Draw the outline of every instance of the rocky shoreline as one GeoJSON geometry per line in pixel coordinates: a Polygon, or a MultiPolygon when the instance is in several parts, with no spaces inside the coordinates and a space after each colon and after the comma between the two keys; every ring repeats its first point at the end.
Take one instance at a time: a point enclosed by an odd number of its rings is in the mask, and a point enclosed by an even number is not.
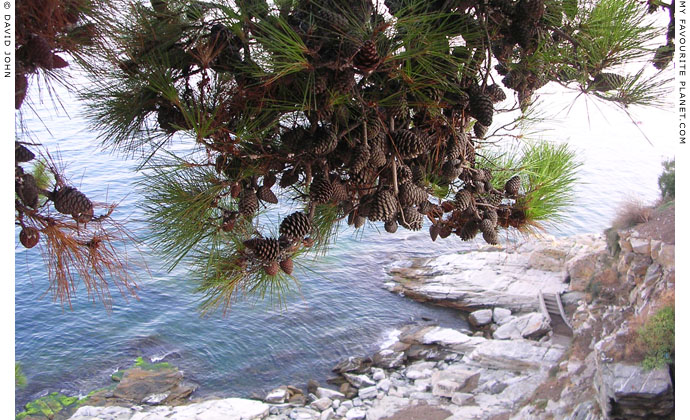
{"type": "Polygon", "coordinates": [[[511,419],[570,419],[575,420],[673,418],[673,383],[668,369],[645,370],[625,351],[632,317],[653,311],[674,288],[674,244],[632,229],[617,233],[615,254],[602,235],[583,235],[561,239],[549,237],[504,247],[482,247],[474,251],[411,261],[408,266],[392,268],[385,287],[392,292],[468,312],[472,330],[444,328],[428,323],[407,325],[397,330],[394,339],[374,354],[344,359],[333,368],[334,376],[325,385],[311,381],[305,389],[284,385],[257,399],[230,398],[190,402],[187,397],[194,391],[173,367],[137,366],[121,374],[117,384],[90,396],[68,411],[71,420],[244,419],[296,420],[511,419]],[[572,337],[553,333],[548,316],[539,311],[538,291],[560,294],[573,326],[572,337]]]}

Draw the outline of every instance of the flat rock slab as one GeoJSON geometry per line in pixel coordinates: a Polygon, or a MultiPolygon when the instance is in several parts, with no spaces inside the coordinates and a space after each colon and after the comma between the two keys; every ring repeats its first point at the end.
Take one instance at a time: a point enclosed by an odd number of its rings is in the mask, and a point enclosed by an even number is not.
{"type": "Polygon", "coordinates": [[[527,340],[488,340],[483,343],[479,344],[469,355],[468,359],[473,362],[485,367],[499,369],[515,370],[540,369],[548,369],[557,363],[565,351],[564,347],[558,346],[545,345],[527,340]]]}
{"type": "Polygon", "coordinates": [[[380,420],[443,420],[454,414],[449,411],[439,407],[424,405],[417,405],[415,406],[408,406],[396,412],[390,416],[380,420]]]}
{"type": "Polygon", "coordinates": [[[212,400],[181,406],[172,407],[168,406],[155,407],[149,410],[139,411],[124,407],[101,407],[85,406],[76,411],[70,420],[91,420],[95,419],[106,420],[156,420],[160,419],[193,420],[199,419],[210,420],[255,420],[264,419],[269,413],[270,406],[260,401],[236,398],[212,400]]]}
{"type": "Polygon", "coordinates": [[[388,290],[422,301],[429,301],[441,305],[471,311],[492,307],[503,307],[515,312],[539,311],[537,291],[541,290],[545,293],[562,293],[569,287],[564,281],[566,276],[566,262],[585,253],[604,249],[606,243],[598,235],[581,235],[560,240],[549,238],[506,247],[482,247],[473,251],[417,260],[413,260],[410,267],[395,268],[390,271],[394,281],[388,290]]]}

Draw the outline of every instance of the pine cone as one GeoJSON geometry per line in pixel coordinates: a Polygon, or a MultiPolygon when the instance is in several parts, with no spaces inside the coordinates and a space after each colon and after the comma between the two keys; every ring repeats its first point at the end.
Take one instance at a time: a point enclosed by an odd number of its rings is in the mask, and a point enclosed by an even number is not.
{"type": "Polygon", "coordinates": [[[357,53],[354,58],[353,63],[356,68],[362,71],[366,72],[373,69],[377,66],[380,59],[377,50],[376,44],[370,40],[366,40],[362,45],[357,53]]]}
{"type": "Polygon", "coordinates": [[[332,152],[335,150],[338,144],[338,139],[336,134],[331,129],[323,127],[319,127],[314,135],[311,152],[318,156],[322,156],[332,152]]]}
{"type": "Polygon", "coordinates": [[[399,198],[401,206],[406,207],[414,206],[419,204],[427,200],[428,195],[426,191],[418,186],[411,182],[407,182],[407,183],[400,185],[399,198]]]}
{"type": "Polygon", "coordinates": [[[497,230],[493,228],[489,230],[487,230],[482,232],[483,239],[488,243],[492,245],[496,245],[499,243],[497,230]]]}
{"type": "Polygon", "coordinates": [[[294,184],[299,180],[299,176],[298,172],[291,169],[287,169],[282,173],[279,185],[282,188],[286,188],[294,184]]]}
{"type": "Polygon", "coordinates": [[[279,263],[276,261],[270,261],[268,264],[264,265],[264,271],[266,275],[273,276],[277,275],[279,271],[280,267],[279,263]]]}
{"type": "Polygon", "coordinates": [[[15,108],[17,111],[21,107],[26,96],[28,85],[28,80],[25,74],[15,74],[15,108]]]}
{"type": "Polygon", "coordinates": [[[393,192],[387,189],[384,189],[377,192],[376,194],[370,211],[368,217],[372,221],[387,221],[392,219],[397,212],[397,201],[393,192]]]}
{"type": "Polygon", "coordinates": [[[333,185],[326,177],[322,176],[315,179],[311,184],[309,193],[310,199],[313,203],[317,204],[321,204],[328,203],[331,199],[333,192],[333,185]]]}
{"type": "Polygon", "coordinates": [[[34,153],[20,143],[15,141],[15,163],[19,163],[28,162],[34,159],[35,157],[34,153]]]}
{"type": "Polygon", "coordinates": [[[497,212],[493,209],[486,209],[483,214],[484,220],[489,220],[491,223],[492,228],[494,228],[497,226],[498,218],[497,212]]]}
{"type": "Polygon", "coordinates": [[[349,199],[349,195],[346,186],[340,181],[337,177],[331,181],[333,188],[333,192],[331,197],[331,201],[338,203],[349,199]]]}
{"type": "Polygon", "coordinates": [[[348,21],[342,14],[333,12],[322,7],[317,13],[318,20],[317,23],[322,27],[332,29],[337,31],[341,31],[348,27],[348,21]]]}
{"type": "Polygon", "coordinates": [[[432,224],[429,229],[430,236],[432,241],[435,241],[439,235],[440,231],[440,227],[438,225],[432,224]]]}
{"type": "Polygon", "coordinates": [[[474,117],[481,124],[487,127],[491,126],[494,110],[492,100],[487,94],[478,93],[477,94],[470,96],[470,115],[474,117]]]}
{"type": "Polygon", "coordinates": [[[289,258],[288,258],[281,261],[280,262],[280,269],[287,274],[290,275],[292,274],[294,266],[293,260],[289,258]]]}
{"type": "Polygon", "coordinates": [[[391,219],[393,220],[386,221],[384,225],[385,230],[389,233],[394,233],[397,231],[398,227],[398,225],[395,219],[391,219]]]}
{"type": "Polygon", "coordinates": [[[366,220],[366,218],[360,215],[355,215],[353,223],[355,228],[357,229],[361,227],[365,224],[366,220]]]}
{"type": "Polygon", "coordinates": [[[406,207],[398,216],[397,221],[403,228],[414,231],[421,230],[423,222],[423,217],[415,208],[411,207],[406,207]]]}
{"type": "Polygon", "coordinates": [[[54,206],[57,211],[63,214],[67,214],[71,215],[75,218],[87,217],[93,214],[93,206],[91,202],[83,193],[72,187],[63,187],[54,194],[54,206]]]}
{"type": "Polygon", "coordinates": [[[369,145],[364,143],[360,143],[355,147],[352,161],[350,165],[350,168],[353,172],[358,173],[366,166],[369,161],[371,155],[369,145]]]}
{"type": "Polygon", "coordinates": [[[261,238],[255,242],[253,249],[254,253],[260,260],[268,262],[277,261],[278,257],[280,253],[280,244],[278,239],[272,238],[261,238]]]}
{"type": "Polygon", "coordinates": [[[491,219],[485,218],[480,221],[479,226],[480,231],[484,233],[489,232],[494,230],[494,224],[491,219]]]}
{"type": "Polygon", "coordinates": [[[513,197],[517,196],[521,183],[520,177],[516,175],[512,177],[506,182],[506,183],[504,188],[507,195],[513,197]]]}
{"type": "Polygon", "coordinates": [[[516,7],[516,19],[525,23],[533,24],[541,19],[544,13],[544,0],[520,0],[516,7]]]}
{"type": "Polygon", "coordinates": [[[439,236],[444,239],[448,237],[452,232],[452,228],[449,226],[444,224],[439,230],[439,236]]]}
{"type": "Polygon", "coordinates": [[[255,192],[251,189],[246,189],[242,191],[240,199],[238,205],[238,209],[241,215],[246,218],[251,219],[258,210],[259,208],[258,198],[255,192]]]}
{"type": "Polygon", "coordinates": [[[30,174],[22,174],[19,179],[15,181],[15,190],[21,201],[27,206],[35,209],[38,205],[38,198],[39,190],[35,178],[30,174]]]}
{"type": "Polygon", "coordinates": [[[614,73],[609,73],[603,72],[596,75],[593,80],[591,84],[593,89],[597,91],[604,92],[612,90],[619,89],[625,82],[625,77],[619,75],[614,73]]]}
{"type": "Polygon", "coordinates": [[[459,235],[463,241],[467,241],[472,239],[476,236],[479,231],[479,226],[477,222],[472,220],[465,223],[460,231],[459,235]]]}
{"type": "Polygon", "coordinates": [[[457,192],[455,196],[455,208],[460,211],[464,211],[472,205],[472,194],[467,190],[464,189],[457,192]]]}
{"type": "Polygon", "coordinates": [[[497,207],[502,203],[503,197],[499,194],[490,194],[487,200],[488,204],[493,205],[491,206],[497,207]]]}
{"type": "Polygon", "coordinates": [[[460,136],[449,136],[449,137],[446,143],[445,155],[448,160],[451,160],[460,158],[464,151],[465,147],[465,136],[466,136],[463,132],[460,136]]]}
{"type": "Polygon", "coordinates": [[[486,87],[486,92],[489,96],[494,104],[501,102],[507,98],[505,93],[498,84],[493,84],[486,87]]]}
{"type": "Polygon", "coordinates": [[[422,153],[426,150],[426,145],[413,131],[405,129],[400,129],[395,132],[394,136],[394,140],[399,154],[402,159],[410,159],[415,157],[422,153]]]}
{"type": "Polygon", "coordinates": [[[307,215],[298,211],[286,216],[281,223],[279,229],[279,233],[291,242],[300,241],[311,231],[311,223],[307,215]]]}
{"type": "Polygon", "coordinates": [[[474,125],[473,130],[476,138],[483,139],[487,133],[489,128],[485,126],[478,122],[477,121],[474,125]]]}
{"type": "Polygon", "coordinates": [[[273,204],[277,204],[278,203],[278,199],[275,194],[271,191],[270,187],[262,186],[263,187],[259,187],[256,194],[258,199],[265,202],[273,204]]]}
{"type": "Polygon", "coordinates": [[[26,248],[33,248],[38,242],[40,238],[40,233],[36,228],[30,227],[23,227],[19,234],[19,238],[22,245],[26,248]]]}
{"type": "Polygon", "coordinates": [[[462,161],[458,159],[454,159],[446,162],[442,165],[442,176],[443,180],[447,182],[451,182],[460,176],[463,172],[462,161]]]}

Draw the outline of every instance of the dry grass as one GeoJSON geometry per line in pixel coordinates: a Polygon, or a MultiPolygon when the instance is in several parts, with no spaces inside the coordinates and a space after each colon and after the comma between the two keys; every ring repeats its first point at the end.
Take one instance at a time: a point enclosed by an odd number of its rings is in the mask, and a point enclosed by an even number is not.
{"type": "Polygon", "coordinates": [[[622,230],[627,229],[639,224],[648,222],[652,216],[653,208],[641,202],[640,200],[631,198],[621,205],[613,222],[612,227],[617,230],[622,230]]]}

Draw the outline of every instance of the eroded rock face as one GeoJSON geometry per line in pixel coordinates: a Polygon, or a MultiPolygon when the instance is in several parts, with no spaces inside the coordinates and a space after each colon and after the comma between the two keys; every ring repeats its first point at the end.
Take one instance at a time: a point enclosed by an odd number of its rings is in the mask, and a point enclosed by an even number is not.
{"type": "Polygon", "coordinates": [[[488,340],[478,345],[470,354],[468,359],[484,367],[499,369],[511,369],[515,370],[538,369],[548,369],[559,361],[565,350],[562,346],[552,345],[544,345],[526,340],[512,340],[508,341],[498,340],[488,340]]]}
{"type": "Polygon", "coordinates": [[[608,418],[612,420],[637,420],[657,418],[667,418],[674,412],[674,391],[668,369],[658,369],[647,371],[640,366],[621,363],[608,364],[600,363],[597,372],[595,386],[598,391],[599,403],[608,418]]]}

